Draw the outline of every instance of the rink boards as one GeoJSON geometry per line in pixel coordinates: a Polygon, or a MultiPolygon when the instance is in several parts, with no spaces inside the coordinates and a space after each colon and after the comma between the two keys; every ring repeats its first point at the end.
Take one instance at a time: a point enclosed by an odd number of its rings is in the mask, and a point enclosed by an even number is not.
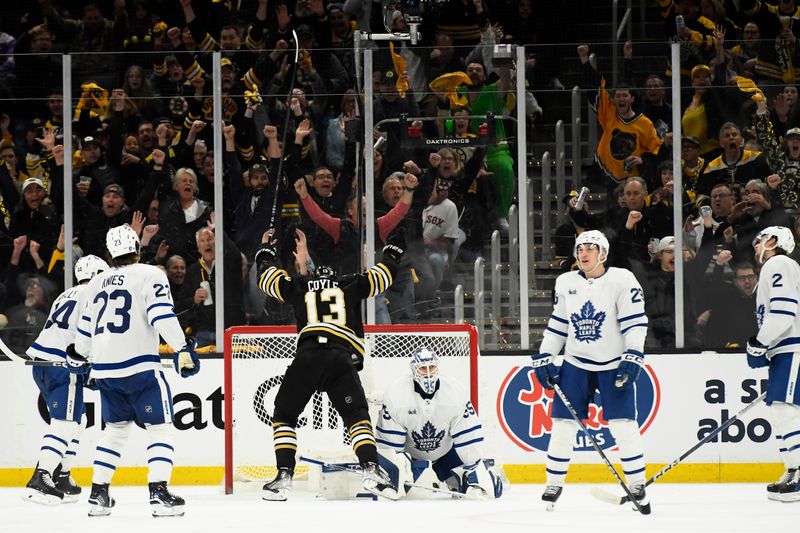
{"type": "MultiPolygon", "coordinates": [[[[766,386],[766,369],[750,370],[743,354],[705,354],[647,355],[647,368],[637,383],[638,421],[642,429],[649,475],[673,460],[755,398],[766,386]]],[[[493,355],[479,357],[479,413],[486,429],[486,455],[497,459],[512,482],[542,482],[550,425],[549,412],[552,393],[544,390],[535,380],[527,356],[493,355]]],[[[175,404],[176,464],[173,481],[180,484],[217,484],[222,480],[224,459],[223,360],[205,359],[201,373],[187,380],[166,369],[175,404]]],[[[783,470],[764,404],[755,407],[713,441],[705,445],[663,479],[667,482],[733,482],[773,480],[783,470]]],[[[44,415],[47,411],[30,376],[30,368],[5,360],[0,363],[0,405],[4,405],[0,438],[0,486],[24,485],[36,461],[41,437],[47,426],[44,415]]],[[[115,478],[115,484],[146,483],[145,431],[133,430],[115,478]]],[[[100,408],[97,392],[87,391],[87,429],[83,434],[74,472],[79,481],[88,481],[94,446],[99,432],[100,408]]],[[[579,434],[568,480],[574,482],[606,482],[612,479],[596,452],[589,447],[584,436],[579,434]]],[[[602,406],[591,405],[586,424],[614,462],[614,444],[602,414],[602,406]]],[[[272,444],[266,430],[261,446],[266,457],[272,455],[272,444]]]]}

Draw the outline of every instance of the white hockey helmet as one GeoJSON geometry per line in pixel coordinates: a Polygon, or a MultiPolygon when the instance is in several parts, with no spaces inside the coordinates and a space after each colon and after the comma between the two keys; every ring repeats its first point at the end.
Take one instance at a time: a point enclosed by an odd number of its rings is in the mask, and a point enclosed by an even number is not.
{"type": "Polygon", "coordinates": [[[106,246],[112,258],[116,258],[131,253],[139,253],[140,245],[139,238],[135,230],[126,224],[112,228],[107,232],[106,239],[106,246]]]}
{"type": "Polygon", "coordinates": [[[108,264],[100,258],[94,255],[88,255],[80,258],[76,263],[74,271],[76,278],[79,283],[85,281],[91,280],[95,276],[100,273],[109,269],[108,264]]]}
{"type": "Polygon", "coordinates": [[[438,357],[436,353],[426,347],[419,347],[412,355],[412,359],[410,364],[412,369],[414,380],[426,394],[432,394],[436,391],[438,380],[438,357]]]}
{"type": "MultiPolygon", "coordinates": [[[[792,231],[788,228],[781,226],[770,226],[760,231],[754,239],[753,242],[753,246],[760,242],[774,238],[776,239],[776,243],[774,247],[766,249],[771,250],[778,248],[781,249],[787,254],[791,254],[795,248],[795,240],[792,231]]],[[[761,248],[764,250],[765,246],[761,248]]]]}
{"type": "Polygon", "coordinates": [[[588,244],[597,246],[599,250],[605,252],[605,257],[601,259],[601,262],[605,262],[610,250],[609,242],[604,234],[598,230],[588,230],[590,231],[585,231],[576,237],[573,253],[577,259],[578,253],[578,247],[583,244],[588,244]]]}

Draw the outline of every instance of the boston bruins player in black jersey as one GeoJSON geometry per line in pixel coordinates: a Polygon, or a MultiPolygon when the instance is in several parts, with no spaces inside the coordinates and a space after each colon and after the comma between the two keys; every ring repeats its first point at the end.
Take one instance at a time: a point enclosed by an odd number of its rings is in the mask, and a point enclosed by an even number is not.
{"type": "Polygon", "coordinates": [[[364,488],[371,493],[392,499],[399,498],[397,488],[384,470],[379,467],[376,444],[364,391],[357,373],[363,367],[364,349],[361,303],[364,298],[377,296],[391,286],[406,245],[402,233],[395,233],[387,239],[382,261],[363,273],[337,276],[331,266],[319,266],[309,273],[305,234],[297,228],[295,259],[298,275],[294,276],[275,265],[277,255],[276,244],[269,231],[264,234],[261,247],[255,257],[260,288],[270,297],[293,306],[297,322],[298,338],[295,358],[287,369],[275,400],[273,419],[273,438],[278,472],[275,479],[263,486],[264,500],[285,501],[290,489],[296,461],[297,439],[295,428],[299,417],[315,391],[325,391],[348,429],[353,449],[362,467],[364,488]]]}

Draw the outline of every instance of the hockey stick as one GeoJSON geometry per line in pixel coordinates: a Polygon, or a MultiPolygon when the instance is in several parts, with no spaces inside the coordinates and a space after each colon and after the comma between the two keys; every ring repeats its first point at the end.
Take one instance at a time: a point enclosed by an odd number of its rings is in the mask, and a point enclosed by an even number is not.
{"type": "Polygon", "coordinates": [[[281,156],[278,163],[278,168],[276,174],[273,202],[268,229],[273,229],[276,227],[277,207],[280,189],[282,181],[282,174],[288,135],[288,129],[291,116],[291,102],[297,74],[297,66],[299,58],[299,38],[294,28],[292,32],[295,44],[295,53],[294,62],[291,71],[290,85],[286,101],[286,115],[283,127],[283,135],[281,151],[281,156]]]}
{"type": "Polygon", "coordinates": [[[567,397],[559,385],[554,383],[553,387],[572,417],[578,424],[591,443],[593,447],[601,457],[606,465],[623,489],[629,499],[641,514],[650,514],[650,509],[649,505],[642,506],[636,499],[625,482],[614,468],[609,460],[579,416],[567,397]]]}
{"type": "MultiPolygon", "coordinates": [[[[664,467],[645,482],[645,488],[659,479],[702,446],[713,439],[741,417],[745,413],[760,402],[765,399],[766,393],[762,394],[717,428],[682,454],[672,462],[664,467]]],[[[592,495],[601,500],[613,504],[622,505],[630,501],[628,496],[617,496],[599,487],[593,487],[590,491],[592,495]]]]}
{"type": "MultiPolygon", "coordinates": [[[[435,493],[448,495],[455,498],[479,501],[483,501],[482,499],[464,493],[443,489],[421,485],[414,483],[404,482],[405,489],[415,488],[435,493]]],[[[361,474],[361,469],[357,467],[349,465],[344,465],[333,463],[326,463],[322,461],[300,456],[300,461],[333,470],[361,474]]]]}
{"type": "Polygon", "coordinates": [[[26,364],[33,361],[25,356],[19,355],[10,350],[10,349],[0,337],[0,350],[6,357],[12,361],[26,364]]]}

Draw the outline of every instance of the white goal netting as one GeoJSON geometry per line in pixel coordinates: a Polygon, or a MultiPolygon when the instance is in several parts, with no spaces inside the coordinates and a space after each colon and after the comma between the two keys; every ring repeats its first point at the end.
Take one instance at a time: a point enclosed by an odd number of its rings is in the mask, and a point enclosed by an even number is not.
{"type": "MultiPolygon", "coordinates": [[[[226,445],[226,466],[225,485],[228,492],[233,491],[233,482],[264,482],[273,478],[275,474],[271,419],[274,399],[286,369],[294,356],[296,338],[295,327],[231,327],[226,333],[225,359],[226,445]]],[[[469,387],[473,403],[477,405],[477,340],[475,329],[468,325],[400,325],[396,326],[365,326],[366,357],[364,370],[360,374],[369,402],[373,422],[380,405],[383,391],[401,376],[410,371],[409,356],[418,348],[424,346],[436,352],[440,358],[441,371],[453,376],[469,387]]],[[[348,453],[349,441],[342,421],[324,393],[315,393],[298,422],[298,455],[318,458],[348,453]]],[[[299,461],[294,479],[302,479],[308,472],[308,467],[299,461]]]]}

